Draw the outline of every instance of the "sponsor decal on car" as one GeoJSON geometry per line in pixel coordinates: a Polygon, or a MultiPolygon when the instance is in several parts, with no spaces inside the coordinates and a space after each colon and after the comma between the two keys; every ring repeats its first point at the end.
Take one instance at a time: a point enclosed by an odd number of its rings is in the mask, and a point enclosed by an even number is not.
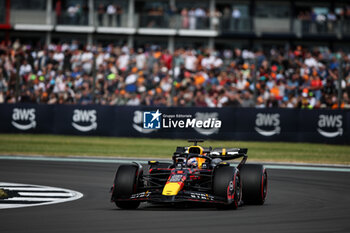
{"type": "Polygon", "coordinates": [[[172,175],[170,178],[169,182],[180,182],[182,179],[183,175],[182,175],[174,174],[176,175],[172,175]]]}
{"type": "Polygon", "coordinates": [[[73,111],[73,115],[72,120],[73,120],[72,125],[76,130],[83,132],[88,132],[92,130],[96,130],[97,128],[97,114],[96,110],[88,110],[76,109],[73,111]]]}
{"type": "Polygon", "coordinates": [[[201,200],[208,200],[212,201],[214,200],[214,196],[210,195],[211,194],[197,193],[194,192],[190,194],[191,198],[201,200]]]}
{"type": "Polygon", "coordinates": [[[36,127],[36,118],[35,109],[33,108],[14,108],[13,111],[12,115],[12,119],[11,124],[16,128],[20,130],[28,130],[36,127]]]}
{"type": "Polygon", "coordinates": [[[255,124],[256,124],[255,129],[260,135],[267,136],[272,136],[278,134],[280,134],[281,130],[280,123],[280,114],[276,113],[272,114],[273,113],[259,113],[256,115],[256,119],[255,124]]]}
{"type": "Polygon", "coordinates": [[[343,119],[342,115],[330,115],[322,114],[320,115],[319,116],[318,125],[317,129],[318,133],[325,137],[329,138],[333,138],[339,136],[341,136],[343,133],[343,127],[342,129],[343,123],[343,119]]]}
{"type": "Polygon", "coordinates": [[[136,194],[132,194],[130,198],[131,199],[144,198],[148,198],[150,196],[151,192],[147,191],[145,192],[138,193],[136,194]]]}

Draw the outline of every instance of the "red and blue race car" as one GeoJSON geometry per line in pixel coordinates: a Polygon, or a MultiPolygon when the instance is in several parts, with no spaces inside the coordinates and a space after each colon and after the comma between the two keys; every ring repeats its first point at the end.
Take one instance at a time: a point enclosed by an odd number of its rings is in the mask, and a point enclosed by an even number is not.
{"type": "Polygon", "coordinates": [[[148,161],[149,167],[145,173],[141,164],[136,162],[126,165],[119,166],[115,176],[113,187],[111,189],[111,201],[115,203],[119,208],[126,209],[135,209],[139,206],[141,202],[160,203],[172,203],[187,202],[208,203],[212,204],[221,209],[234,209],[243,204],[256,204],[261,205],[265,202],[267,191],[267,172],[263,165],[257,164],[246,164],[248,148],[205,148],[197,144],[203,140],[194,139],[189,141],[195,144],[187,147],[178,147],[172,158],[172,162],[168,162],[148,161]],[[243,158],[237,166],[226,161],[239,158],[243,158]]]}

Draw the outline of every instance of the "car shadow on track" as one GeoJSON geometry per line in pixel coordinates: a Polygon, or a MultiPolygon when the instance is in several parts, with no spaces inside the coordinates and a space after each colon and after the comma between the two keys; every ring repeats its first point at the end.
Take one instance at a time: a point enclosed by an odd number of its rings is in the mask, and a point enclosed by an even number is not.
{"type": "MultiPolygon", "coordinates": [[[[219,209],[212,205],[202,204],[165,204],[161,203],[163,204],[144,204],[142,205],[138,208],[131,211],[185,211],[183,210],[189,211],[187,210],[196,211],[224,211],[219,209]]],[[[114,207],[116,208],[111,210],[116,211],[128,211],[117,207],[114,207]]],[[[234,211],[238,211],[243,208],[238,207],[240,208],[234,211]]]]}

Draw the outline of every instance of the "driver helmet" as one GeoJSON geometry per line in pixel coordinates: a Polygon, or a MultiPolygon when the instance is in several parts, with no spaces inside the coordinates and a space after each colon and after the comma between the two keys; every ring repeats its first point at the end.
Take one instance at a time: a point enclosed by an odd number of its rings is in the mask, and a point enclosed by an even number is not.
{"type": "Polygon", "coordinates": [[[198,162],[196,158],[190,158],[187,162],[187,166],[192,167],[198,167],[198,162]]]}

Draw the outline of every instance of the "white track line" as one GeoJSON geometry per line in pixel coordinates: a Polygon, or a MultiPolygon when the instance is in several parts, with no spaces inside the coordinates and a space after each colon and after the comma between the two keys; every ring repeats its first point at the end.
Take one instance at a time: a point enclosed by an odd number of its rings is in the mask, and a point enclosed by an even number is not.
{"type": "Polygon", "coordinates": [[[33,201],[37,201],[40,203],[30,203],[32,204],[25,203],[21,204],[16,203],[10,204],[12,203],[0,203],[0,209],[16,208],[25,207],[39,206],[67,202],[76,200],[82,198],[83,194],[79,192],[67,189],[46,186],[29,184],[25,184],[11,183],[0,182],[0,190],[5,188],[11,190],[30,191],[34,192],[18,192],[19,195],[26,195],[29,197],[14,197],[3,200],[6,202],[17,201],[22,202],[29,201],[27,202],[33,201]],[[34,191],[44,191],[39,193],[34,191]],[[48,191],[56,191],[56,193],[50,192],[48,191]],[[23,186],[27,186],[24,189],[23,186]],[[38,197],[32,197],[36,195],[38,197]],[[14,186],[19,186],[17,188],[14,186]]]}
{"type": "Polygon", "coordinates": [[[21,204],[0,204],[0,209],[4,209],[15,208],[19,208],[24,206],[21,204]]]}
{"type": "Polygon", "coordinates": [[[19,195],[24,196],[37,196],[37,197],[41,196],[45,196],[50,197],[50,196],[57,197],[70,197],[73,195],[70,193],[48,193],[40,192],[42,193],[36,192],[18,192],[19,195]]]}
{"type": "MultiPolygon", "coordinates": [[[[0,182],[0,186],[11,186],[18,187],[19,185],[18,184],[6,183],[0,182]]],[[[29,185],[21,185],[26,187],[29,185]]]]}
{"type": "Polygon", "coordinates": [[[59,191],[63,191],[61,189],[49,188],[40,188],[24,187],[17,187],[5,186],[1,186],[0,184],[0,188],[3,189],[11,190],[16,191],[57,191],[55,192],[59,191]]]}
{"type": "Polygon", "coordinates": [[[12,197],[14,198],[9,198],[5,200],[8,201],[39,201],[37,202],[46,201],[54,201],[62,199],[63,198],[58,197],[58,198],[49,197],[51,198],[37,197],[39,198],[33,197],[12,197]]]}

